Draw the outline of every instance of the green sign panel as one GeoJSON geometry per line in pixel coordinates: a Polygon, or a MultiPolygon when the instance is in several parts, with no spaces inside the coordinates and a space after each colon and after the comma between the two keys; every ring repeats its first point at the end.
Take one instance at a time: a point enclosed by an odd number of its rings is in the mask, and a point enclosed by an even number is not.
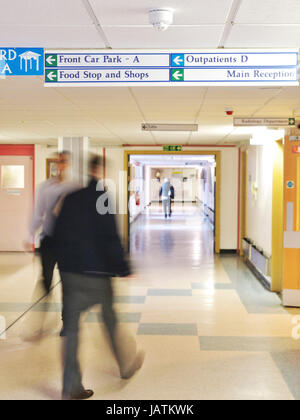
{"type": "Polygon", "coordinates": [[[295,126],[296,122],[295,118],[289,118],[289,126],[295,126]]]}
{"type": "Polygon", "coordinates": [[[182,146],[164,146],[163,149],[164,151],[177,152],[181,152],[182,150],[182,146]]]}
{"type": "Polygon", "coordinates": [[[46,54],[45,57],[45,66],[48,67],[57,67],[57,54],[46,54]]]}
{"type": "Polygon", "coordinates": [[[56,70],[46,70],[46,82],[57,82],[58,80],[58,71],[56,70]]]}
{"type": "Polygon", "coordinates": [[[184,69],[172,69],[172,81],[184,81],[184,69]]]}

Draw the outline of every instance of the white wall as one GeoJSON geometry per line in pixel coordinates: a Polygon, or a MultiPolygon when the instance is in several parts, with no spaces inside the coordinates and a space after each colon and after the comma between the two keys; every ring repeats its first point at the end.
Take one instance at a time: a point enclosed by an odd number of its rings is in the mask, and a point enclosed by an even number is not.
{"type": "MultiPolygon", "coordinates": [[[[110,179],[116,183],[117,187],[117,210],[121,204],[119,199],[119,195],[120,189],[124,186],[120,184],[120,171],[124,171],[124,149],[120,148],[106,148],[106,179],[110,179]]],[[[119,233],[122,235],[123,233],[124,219],[124,215],[118,213],[116,217],[117,220],[119,233]]]]}
{"type": "Polygon", "coordinates": [[[267,254],[272,255],[272,206],[273,184],[274,145],[271,143],[267,146],[251,146],[248,150],[247,197],[247,237],[253,241],[256,245],[264,250],[267,254]],[[255,194],[255,183],[257,187],[257,194],[255,194]]]}
{"type": "Polygon", "coordinates": [[[196,196],[198,201],[200,201],[203,206],[207,206],[208,207],[213,211],[215,210],[215,180],[214,182],[215,174],[215,168],[212,164],[204,166],[200,166],[197,172],[197,179],[196,196]],[[211,180],[212,184],[210,187],[209,182],[205,183],[204,179],[202,179],[202,172],[204,168],[205,167],[207,171],[208,169],[210,172],[211,180]]]}
{"type": "Polygon", "coordinates": [[[221,216],[220,221],[221,229],[220,248],[225,250],[228,249],[237,249],[237,233],[238,205],[238,148],[229,148],[221,151],[221,211],[221,216]]]}
{"type": "MultiPolygon", "coordinates": [[[[221,249],[237,249],[237,225],[238,203],[238,148],[211,148],[208,150],[221,150],[221,213],[220,222],[221,226],[220,245],[221,249]]],[[[106,170],[107,176],[119,184],[119,171],[123,171],[124,167],[124,150],[130,150],[130,148],[106,148],[106,154],[107,158],[106,163],[106,170]]],[[[145,147],[135,147],[134,150],[143,150],[161,151],[161,148],[149,148],[145,147]]],[[[120,232],[123,232],[123,225],[124,219],[123,215],[119,215],[118,218],[120,232]]],[[[203,150],[198,148],[189,148],[188,151],[203,150]]]]}
{"type": "Polygon", "coordinates": [[[132,223],[144,210],[146,206],[145,201],[146,203],[145,192],[145,183],[143,178],[144,174],[144,166],[142,165],[140,166],[132,165],[132,172],[133,176],[131,188],[132,190],[130,197],[129,208],[130,206],[130,223],[132,223]],[[139,194],[139,198],[140,204],[138,205],[136,204],[137,198],[136,194],[139,194]]]}

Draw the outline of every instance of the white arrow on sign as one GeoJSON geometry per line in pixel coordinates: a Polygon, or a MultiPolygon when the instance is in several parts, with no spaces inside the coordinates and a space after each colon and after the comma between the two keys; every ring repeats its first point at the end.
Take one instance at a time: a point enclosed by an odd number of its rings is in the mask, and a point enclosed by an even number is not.
{"type": "Polygon", "coordinates": [[[54,64],[52,63],[55,62],[55,58],[52,56],[48,56],[46,60],[46,62],[50,65],[54,64]]]}
{"type": "Polygon", "coordinates": [[[173,60],[176,64],[177,65],[179,66],[182,61],[183,63],[183,59],[181,58],[180,57],[180,56],[178,56],[173,60]]]}
{"type": "Polygon", "coordinates": [[[47,78],[51,80],[52,81],[57,78],[57,74],[53,72],[51,72],[47,74],[47,78]]]}
{"type": "Polygon", "coordinates": [[[173,73],[173,77],[177,80],[180,80],[183,76],[183,74],[179,71],[177,71],[173,73]]]}

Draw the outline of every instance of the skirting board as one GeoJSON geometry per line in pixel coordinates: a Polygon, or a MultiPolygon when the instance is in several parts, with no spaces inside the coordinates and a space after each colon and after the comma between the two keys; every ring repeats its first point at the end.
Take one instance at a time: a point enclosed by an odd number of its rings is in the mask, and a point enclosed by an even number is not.
{"type": "Polygon", "coordinates": [[[220,254],[237,254],[237,250],[235,249],[220,249],[220,254]]]}
{"type": "Polygon", "coordinates": [[[248,267],[258,280],[268,291],[271,291],[271,281],[261,273],[259,269],[253,264],[249,258],[245,258],[247,267],[248,267]]]}
{"type": "Polygon", "coordinates": [[[282,295],[283,305],[286,307],[300,307],[300,290],[284,289],[282,293],[282,295]]]}

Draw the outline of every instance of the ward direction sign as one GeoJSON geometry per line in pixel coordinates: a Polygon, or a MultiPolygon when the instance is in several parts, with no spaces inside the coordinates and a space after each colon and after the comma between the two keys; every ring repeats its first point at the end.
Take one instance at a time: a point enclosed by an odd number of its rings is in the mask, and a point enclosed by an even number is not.
{"type": "Polygon", "coordinates": [[[224,50],[182,51],[157,51],[153,50],[141,51],[128,51],[102,50],[54,51],[45,52],[45,86],[52,86],[143,86],[234,86],[298,86],[298,50],[266,50],[224,50]]]}

